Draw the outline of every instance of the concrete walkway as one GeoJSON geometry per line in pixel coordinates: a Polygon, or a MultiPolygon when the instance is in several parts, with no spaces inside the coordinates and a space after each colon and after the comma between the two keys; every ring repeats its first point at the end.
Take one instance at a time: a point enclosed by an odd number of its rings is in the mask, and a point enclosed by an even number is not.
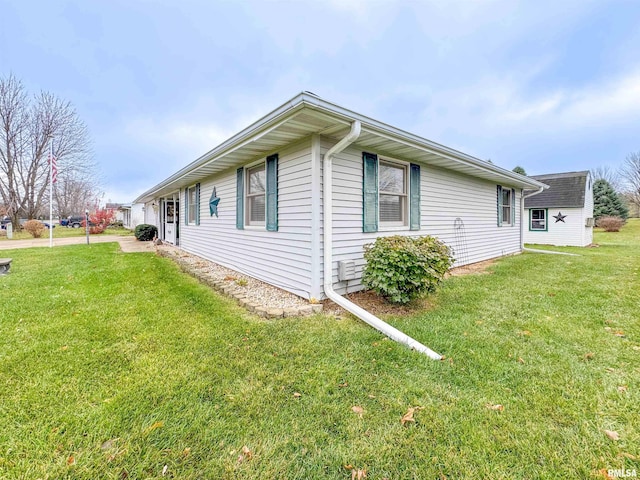
{"type": "MultiPolygon", "coordinates": [[[[124,253],[147,252],[155,252],[155,246],[152,241],[143,242],[139,241],[133,236],[107,235],[91,235],[89,238],[90,244],[98,243],[119,242],[121,249],[124,253]]],[[[18,240],[4,240],[0,241],[0,250],[6,250],[27,248],[40,247],[49,247],[49,238],[42,238],[38,239],[18,240]]],[[[86,237],[77,237],[53,238],[53,247],[67,245],[86,244],[86,237]]]]}

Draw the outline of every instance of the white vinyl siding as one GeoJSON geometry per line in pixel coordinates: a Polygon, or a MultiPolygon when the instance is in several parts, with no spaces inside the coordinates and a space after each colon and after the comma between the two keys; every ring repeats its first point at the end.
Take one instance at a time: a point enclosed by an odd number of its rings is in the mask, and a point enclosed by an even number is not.
{"type": "MultiPolygon", "coordinates": [[[[584,233],[586,220],[583,208],[547,208],[547,231],[531,231],[525,227],[524,236],[525,243],[564,246],[584,246],[592,242],[585,243],[586,239],[584,233]],[[565,217],[563,221],[557,222],[555,217],[561,212],[565,217]]],[[[525,218],[529,218],[530,214],[529,209],[525,209],[525,218]]]]}
{"type": "MultiPolygon", "coordinates": [[[[219,217],[211,217],[208,210],[201,217],[199,227],[180,226],[180,244],[184,250],[269,283],[306,298],[310,298],[311,286],[311,213],[312,209],[311,194],[311,165],[310,156],[311,144],[310,139],[279,150],[278,173],[278,231],[268,231],[263,228],[237,230],[236,225],[236,196],[237,168],[233,168],[219,175],[203,179],[201,183],[201,198],[209,198],[215,186],[220,201],[218,207],[219,217]]],[[[249,210],[246,203],[244,209],[249,210]]]]}
{"type": "MultiPolygon", "coordinates": [[[[520,252],[520,228],[498,228],[496,220],[496,184],[491,182],[423,164],[420,173],[421,196],[420,200],[421,226],[420,232],[405,230],[362,233],[362,150],[352,145],[334,159],[333,176],[334,187],[333,200],[334,237],[333,266],[333,280],[336,291],[341,294],[362,289],[360,278],[364,263],[363,252],[364,244],[373,242],[377,237],[396,234],[413,236],[428,235],[436,236],[453,248],[456,259],[455,267],[520,252]],[[357,280],[338,282],[337,263],[341,260],[355,260],[357,280]]],[[[520,223],[520,190],[516,188],[516,224],[520,223]]],[[[322,154],[335,143],[322,139],[322,154]]],[[[503,185],[510,190],[511,186],[503,185]]],[[[412,161],[408,158],[401,160],[412,161]]]]}

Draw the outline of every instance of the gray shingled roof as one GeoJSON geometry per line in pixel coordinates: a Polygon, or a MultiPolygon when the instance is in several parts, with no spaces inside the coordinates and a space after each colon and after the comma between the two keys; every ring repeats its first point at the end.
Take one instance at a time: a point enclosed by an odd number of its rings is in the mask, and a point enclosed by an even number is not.
{"type": "MultiPolygon", "coordinates": [[[[586,182],[589,175],[589,171],[582,171],[578,172],[571,172],[531,176],[529,177],[544,183],[550,187],[541,193],[525,199],[525,208],[580,208],[584,206],[585,200],[585,192],[586,182]]],[[[525,194],[532,192],[526,190],[525,194]]]]}

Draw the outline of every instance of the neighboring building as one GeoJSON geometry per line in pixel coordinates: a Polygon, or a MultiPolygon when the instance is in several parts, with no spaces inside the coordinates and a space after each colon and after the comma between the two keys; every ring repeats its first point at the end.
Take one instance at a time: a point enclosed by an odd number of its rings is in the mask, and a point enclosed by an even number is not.
{"type": "Polygon", "coordinates": [[[331,190],[332,214],[332,285],[339,294],[362,289],[363,246],[384,235],[434,235],[453,247],[457,266],[522,252],[521,201],[523,189],[544,189],[542,183],[356,113],[306,92],[300,94],[143,194],[135,201],[145,204],[145,222],[158,225],[160,239],[179,245],[187,251],[272,284],[306,298],[324,298],[323,279],[323,232],[324,188],[331,190]],[[347,147],[333,157],[330,182],[324,176],[328,169],[324,155],[339,142],[347,147]]]}
{"type": "Polygon", "coordinates": [[[123,204],[118,208],[118,212],[117,219],[122,221],[124,227],[133,230],[138,225],[144,223],[145,217],[145,208],[143,204],[139,203],[132,204],[123,204]]]}
{"type": "Polygon", "coordinates": [[[587,171],[531,176],[532,178],[549,186],[547,190],[529,198],[525,198],[525,217],[528,221],[524,237],[526,243],[562,246],[586,246],[592,243],[593,235],[593,210],[594,204],[591,174],[587,171]]]}

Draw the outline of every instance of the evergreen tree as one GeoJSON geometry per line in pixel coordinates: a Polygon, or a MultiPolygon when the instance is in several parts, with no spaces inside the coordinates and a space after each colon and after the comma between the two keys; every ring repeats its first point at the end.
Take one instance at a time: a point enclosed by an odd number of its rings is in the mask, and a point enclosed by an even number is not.
{"type": "Polygon", "coordinates": [[[626,220],[628,217],[628,210],[619,196],[609,182],[600,178],[593,184],[594,204],[594,218],[599,218],[603,216],[618,216],[626,220]]]}

